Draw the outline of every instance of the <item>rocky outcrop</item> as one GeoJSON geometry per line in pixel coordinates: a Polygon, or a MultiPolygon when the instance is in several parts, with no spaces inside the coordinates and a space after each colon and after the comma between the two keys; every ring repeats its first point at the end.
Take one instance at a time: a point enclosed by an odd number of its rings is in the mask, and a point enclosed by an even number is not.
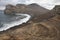
{"type": "Polygon", "coordinates": [[[5,14],[9,14],[9,15],[17,13],[24,13],[28,14],[32,16],[32,20],[34,21],[38,19],[40,19],[37,21],[41,21],[39,20],[50,18],[52,16],[53,16],[51,12],[51,14],[49,13],[48,15],[49,10],[46,9],[35,3],[27,5],[23,4],[18,4],[15,6],[11,5],[7,5],[5,10],[4,11],[5,14]],[[44,17],[43,18],[43,16],[44,16],[44,17]],[[41,18],[42,18],[43,19],[41,19],[41,18]]]}
{"type": "Polygon", "coordinates": [[[16,7],[12,5],[8,4],[7,6],[6,4],[6,9],[4,11],[5,14],[12,14],[15,13],[16,7]],[[13,13],[11,13],[11,12],[12,12],[13,13]]]}
{"type": "Polygon", "coordinates": [[[60,8],[60,5],[57,5],[51,10],[50,11],[46,9],[35,3],[32,4],[27,5],[23,4],[17,4],[16,6],[12,5],[8,4],[10,5],[7,5],[5,10],[4,11],[5,14],[9,14],[22,13],[28,13],[28,14],[37,16],[38,15],[48,13],[52,13],[57,14],[55,13],[60,14],[60,10],[59,12],[60,8]]]}
{"type": "Polygon", "coordinates": [[[42,14],[48,12],[48,10],[42,7],[37,4],[34,3],[29,5],[22,4],[18,4],[15,6],[11,5],[7,5],[5,10],[4,11],[5,14],[9,14],[16,13],[24,13],[37,14],[42,14]]]}
{"type": "Polygon", "coordinates": [[[60,16],[60,5],[56,5],[54,9],[56,14],[59,14],[60,16]]]}
{"type": "Polygon", "coordinates": [[[25,5],[25,4],[17,4],[16,6],[13,6],[13,5],[7,5],[6,8],[4,11],[5,14],[8,14],[11,15],[11,14],[15,14],[15,13],[26,13],[32,16],[32,20],[33,22],[38,22],[49,19],[49,18],[54,17],[56,14],[58,14],[58,11],[55,11],[59,9],[59,7],[58,6],[55,6],[52,10],[48,10],[40,6],[40,5],[38,5],[39,4],[33,3],[33,4],[25,5]],[[37,20],[38,18],[39,20],[37,20]],[[37,21],[36,20],[37,20],[37,21]]]}

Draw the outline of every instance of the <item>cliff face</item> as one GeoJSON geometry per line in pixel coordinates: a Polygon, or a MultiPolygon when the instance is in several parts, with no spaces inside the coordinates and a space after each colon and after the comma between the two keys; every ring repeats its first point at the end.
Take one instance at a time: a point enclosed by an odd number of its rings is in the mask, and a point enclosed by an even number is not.
{"type": "Polygon", "coordinates": [[[8,4],[10,5],[6,5],[6,9],[4,11],[5,14],[9,14],[22,13],[26,13],[31,15],[32,14],[36,16],[36,15],[48,13],[48,12],[51,13],[55,13],[60,14],[60,5],[56,5],[53,9],[54,10],[50,10],[50,11],[42,7],[35,3],[27,5],[23,4],[18,4],[15,6],[8,4]]]}
{"type": "Polygon", "coordinates": [[[16,8],[15,6],[8,4],[10,5],[6,5],[6,9],[4,11],[5,14],[13,14],[15,12],[16,8]]]}
{"type": "Polygon", "coordinates": [[[5,10],[5,14],[9,14],[16,13],[24,13],[37,14],[42,14],[48,12],[48,10],[34,3],[34,4],[27,5],[23,4],[18,4],[15,6],[11,5],[7,5],[5,10]]]}
{"type": "Polygon", "coordinates": [[[35,4],[35,3],[29,5],[25,5],[25,4],[17,4],[16,6],[13,6],[13,5],[7,5],[6,8],[4,11],[5,14],[8,14],[11,15],[11,14],[15,14],[15,13],[25,13],[28,14],[32,16],[34,22],[35,20],[40,19],[40,20],[37,21],[43,20],[41,20],[46,18],[49,18],[51,14],[50,13],[48,14],[47,12],[49,12],[50,11],[38,5],[38,4],[35,4]],[[46,15],[45,13],[47,13],[46,15]],[[40,19],[42,17],[42,19],[40,19]],[[47,17],[47,16],[49,16],[47,17]],[[48,15],[47,14],[48,14],[48,15]],[[44,16],[44,17],[43,17],[44,16]]]}
{"type": "Polygon", "coordinates": [[[38,22],[45,19],[48,19],[56,15],[57,14],[60,14],[60,13],[59,13],[60,11],[59,11],[60,7],[59,5],[54,7],[52,10],[48,10],[35,3],[27,5],[23,4],[18,4],[15,6],[11,5],[7,5],[5,10],[4,11],[5,14],[9,14],[9,15],[17,13],[24,13],[28,14],[32,16],[32,20],[35,21],[36,19],[38,22]],[[38,18],[40,20],[37,20],[38,18]]]}
{"type": "Polygon", "coordinates": [[[56,14],[59,14],[60,16],[60,5],[56,5],[54,9],[56,14]]]}

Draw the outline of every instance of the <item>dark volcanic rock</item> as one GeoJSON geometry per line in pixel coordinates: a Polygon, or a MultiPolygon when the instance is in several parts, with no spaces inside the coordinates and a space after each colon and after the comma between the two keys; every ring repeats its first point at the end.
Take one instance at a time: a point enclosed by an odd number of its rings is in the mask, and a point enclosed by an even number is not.
{"type": "Polygon", "coordinates": [[[31,12],[35,13],[34,12],[37,14],[40,13],[38,14],[43,14],[48,12],[48,10],[44,8],[39,5],[38,5],[35,3],[29,5],[27,6],[33,10],[31,12]]]}
{"type": "Polygon", "coordinates": [[[24,13],[28,14],[32,16],[32,21],[36,21],[37,20],[39,23],[39,21],[43,20],[48,19],[56,15],[57,14],[59,14],[58,11],[55,10],[59,10],[59,6],[54,6],[56,7],[51,10],[48,10],[35,3],[32,4],[27,5],[23,4],[18,4],[15,6],[11,5],[7,5],[5,11],[4,10],[5,14],[10,14],[8,15],[18,13],[24,13]],[[39,19],[38,21],[37,19],[39,19]]]}
{"type": "Polygon", "coordinates": [[[51,17],[51,14],[50,13],[48,14],[49,10],[48,10],[40,6],[40,5],[34,3],[33,4],[25,5],[25,4],[17,4],[16,6],[8,5],[7,6],[4,12],[5,14],[9,14],[10,15],[10,14],[15,14],[15,13],[25,13],[28,14],[32,16],[33,21],[39,19],[38,21],[42,20],[43,19],[51,17]],[[42,19],[41,19],[42,16],[42,19]],[[47,13],[47,14],[46,13],[47,13]],[[48,14],[48,15],[47,14],[48,14]],[[43,17],[44,16],[44,17],[43,17]]]}
{"type": "Polygon", "coordinates": [[[6,9],[4,11],[5,14],[11,14],[15,13],[16,7],[12,5],[8,4],[7,6],[6,4],[6,9]]]}
{"type": "Polygon", "coordinates": [[[7,5],[6,8],[4,12],[5,12],[5,14],[8,14],[11,15],[11,14],[15,14],[15,13],[25,13],[31,15],[32,16],[32,21],[34,21],[35,22],[36,21],[37,22],[47,19],[51,18],[51,17],[55,16],[56,14],[58,14],[58,11],[55,11],[59,9],[59,6],[55,6],[55,8],[53,8],[52,10],[48,10],[35,3],[33,3],[28,5],[25,5],[25,4],[17,4],[16,6],[13,6],[13,5],[7,5]],[[37,20],[38,18],[39,20],[37,20]],[[37,21],[36,20],[37,20],[37,21]]]}
{"type": "Polygon", "coordinates": [[[17,4],[16,6],[8,5],[6,7],[5,12],[4,10],[5,14],[6,14],[19,13],[25,13],[36,14],[34,13],[38,14],[42,14],[48,12],[48,10],[42,7],[37,4],[34,3],[29,5],[21,4],[17,4]]]}
{"type": "Polygon", "coordinates": [[[56,14],[59,14],[60,16],[60,5],[56,5],[54,9],[55,9],[56,14]]]}

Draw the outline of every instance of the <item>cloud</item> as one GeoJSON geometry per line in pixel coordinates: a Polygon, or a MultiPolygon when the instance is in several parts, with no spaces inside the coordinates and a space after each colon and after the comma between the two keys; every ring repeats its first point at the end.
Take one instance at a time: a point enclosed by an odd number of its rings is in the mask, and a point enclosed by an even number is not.
{"type": "MultiPolygon", "coordinates": [[[[19,3],[24,3],[24,4],[28,1],[30,0],[1,0],[0,3],[0,9],[4,9],[7,4],[10,4],[15,5],[19,3]]],[[[28,4],[28,3],[27,2],[27,4],[28,4]]]]}
{"type": "Polygon", "coordinates": [[[31,3],[36,3],[45,8],[50,10],[53,9],[54,5],[55,7],[54,0],[32,0],[31,3]]]}
{"type": "Polygon", "coordinates": [[[60,0],[55,0],[55,2],[60,2],[60,0]]]}
{"type": "Polygon", "coordinates": [[[56,0],[54,1],[55,5],[60,5],[60,0],[56,0]]]}
{"type": "Polygon", "coordinates": [[[60,6],[60,0],[1,0],[0,2],[0,6],[4,6],[8,4],[13,4],[14,5],[19,3],[22,4],[27,4],[36,3],[45,8],[50,10],[54,8],[54,6],[59,4],[60,6]]]}
{"type": "Polygon", "coordinates": [[[25,2],[30,0],[1,0],[0,2],[0,6],[3,5],[12,4],[14,5],[18,3],[27,3],[25,2]],[[2,3],[3,3],[4,4],[2,4],[2,3]]]}

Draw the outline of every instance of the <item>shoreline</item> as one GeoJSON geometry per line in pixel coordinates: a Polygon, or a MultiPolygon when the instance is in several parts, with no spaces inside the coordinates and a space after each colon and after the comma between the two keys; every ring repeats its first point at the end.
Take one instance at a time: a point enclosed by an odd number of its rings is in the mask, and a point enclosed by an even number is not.
{"type": "Polygon", "coordinates": [[[21,19],[17,21],[12,22],[7,24],[4,24],[5,27],[1,27],[0,30],[0,31],[4,31],[11,28],[12,27],[20,25],[27,22],[27,20],[28,22],[31,17],[30,15],[26,14],[15,14],[18,15],[26,16],[26,18],[21,19]]]}

